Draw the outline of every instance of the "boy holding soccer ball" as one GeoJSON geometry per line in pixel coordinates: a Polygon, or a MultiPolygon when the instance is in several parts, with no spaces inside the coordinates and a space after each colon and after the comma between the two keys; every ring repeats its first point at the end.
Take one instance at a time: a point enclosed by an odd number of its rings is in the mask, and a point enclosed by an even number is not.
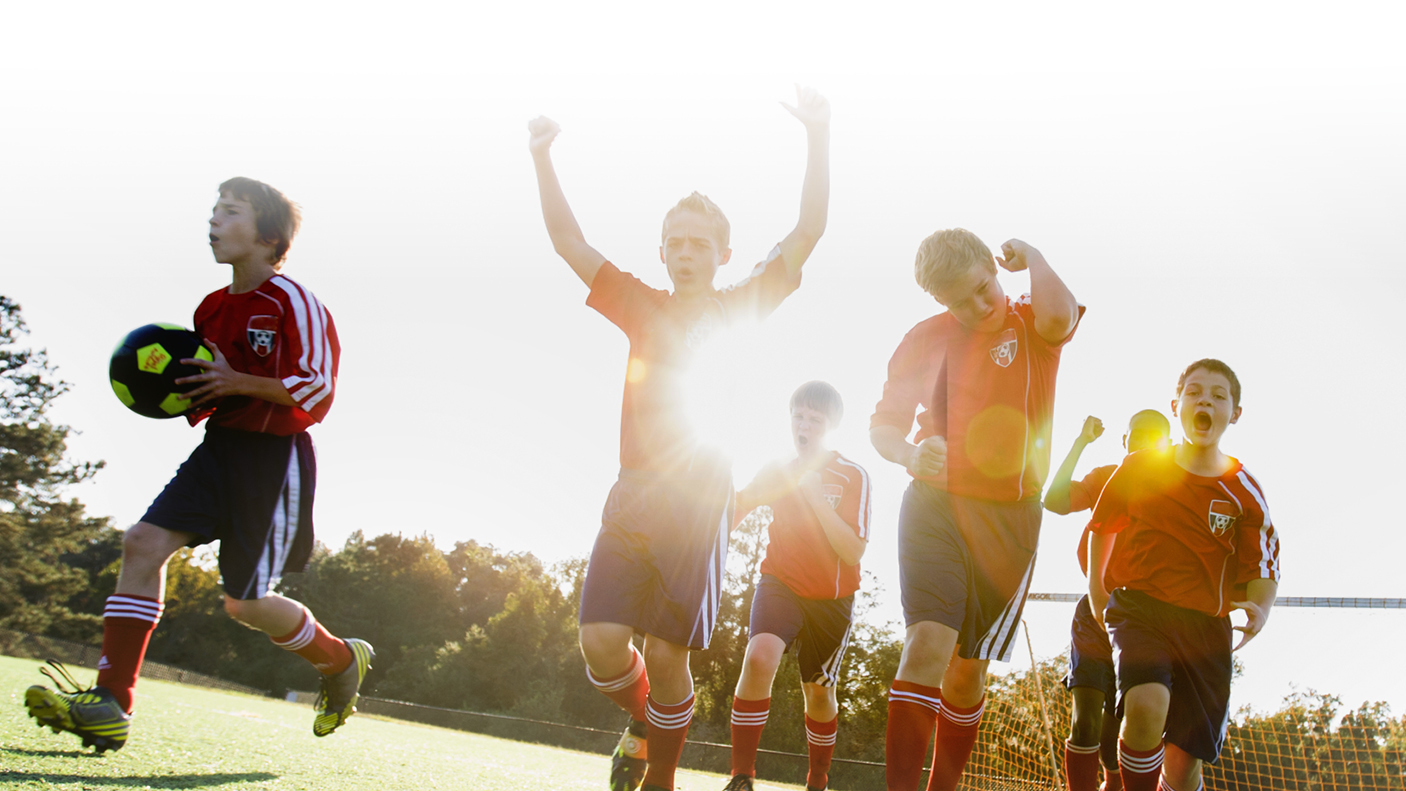
{"type": "Polygon", "coordinates": [[[1125,791],[1200,791],[1202,763],[1218,759],[1228,726],[1232,655],[1265,627],[1280,579],[1279,540],[1260,484],[1238,460],[1223,453],[1218,444],[1227,427],[1240,417],[1241,384],[1231,368],[1217,359],[1201,359],[1189,365],[1179,377],[1172,409],[1182,428],[1185,440],[1168,450],[1143,450],[1125,458],[1103,489],[1089,524],[1089,599],[1093,615],[1107,626],[1116,657],[1120,711],[1124,714],[1118,757],[1125,791]],[[1245,626],[1232,626],[1229,614],[1234,608],[1246,611],[1245,626]],[[1233,630],[1244,634],[1232,649],[1233,630]]]}
{"type": "Polygon", "coordinates": [[[208,420],[204,439],[143,516],[124,536],[122,566],[115,593],[105,603],[102,653],[95,687],[77,690],[55,679],[58,690],[33,685],[25,696],[30,715],[44,725],[73,733],[100,752],[123,747],[130,729],[135,686],[148,641],[163,612],[166,562],[179,548],[220,541],[219,564],[227,613],[245,625],[268,634],[273,643],[306,659],[323,675],[313,730],[318,737],[332,733],[350,716],[374,652],[367,642],[333,637],[304,605],[272,592],[282,573],[304,569],[313,544],[312,514],[316,457],[306,429],[325,418],[334,397],[340,348],[331,315],[307,289],[279,272],[300,222],[299,208],[275,188],[249,178],[235,178],[223,183],[209,223],[209,243],[216,262],[232,266],[232,285],[206,296],[195,312],[195,328],[214,358],[181,360],[203,371],[175,382],[191,385],[189,423],[208,420]]]}
{"type": "Polygon", "coordinates": [[[734,498],[729,463],[699,444],[682,412],[686,371],[697,349],[707,342],[711,333],[735,319],[764,318],[799,285],[801,268],[824,231],[828,209],[829,103],[814,91],[798,89],[797,106],[786,108],[806,127],[809,153],[797,225],[742,283],[720,290],[712,286],[716,271],[730,259],[728,222],[715,203],[695,192],[665,214],[659,253],[674,288],[672,292],[653,289],[619,269],[587,243],[559,184],[549,152],[560,128],[543,116],[529,122],[530,142],[545,223],[554,248],[590,290],[586,303],[626,332],[630,345],[621,416],[620,477],[609,495],[587,571],[580,603],[580,643],[592,684],[631,716],[612,760],[611,790],[673,789],[675,771],[694,710],[688,652],[707,648],[719,605],[734,498]],[[645,634],[643,656],[631,644],[636,632],[645,634]]]}

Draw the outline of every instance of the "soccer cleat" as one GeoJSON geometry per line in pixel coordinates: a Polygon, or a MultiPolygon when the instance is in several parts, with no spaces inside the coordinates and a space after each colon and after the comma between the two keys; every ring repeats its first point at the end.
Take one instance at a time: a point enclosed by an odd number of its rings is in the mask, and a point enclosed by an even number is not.
{"type": "Polygon", "coordinates": [[[632,718],[622,736],[612,757],[612,761],[609,787],[610,791],[635,791],[640,788],[647,766],[647,723],[637,722],[632,718]]]}
{"type": "Polygon", "coordinates": [[[355,705],[359,697],[359,689],[375,656],[373,647],[365,641],[353,638],[343,640],[353,655],[353,662],[339,674],[322,676],[320,691],[314,705],[317,712],[313,726],[314,735],[320,737],[329,735],[342,725],[356,710],[355,705]]]}
{"type": "Polygon", "coordinates": [[[117,702],[109,690],[95,685],[84,690],[62,664],[54,660],[48,660],[48,664],[57,672],[57,676],[47,668],[40,669],[55,685],[56,691],[37,685],[29,687],[25,694],[25,703],[29,715],[35,719],[40,727],[47,726],[55,733],[67,731],[80,737],[83,747],[93,747],[98,755],[124,746],[130,731],[130,716],[117,702]]]}
{"type": "Polygon", "coordinates": [[[754,783],[753,777],[747,775],[739,774],[733,776],[722,791],[753,791],[754,783]]]}

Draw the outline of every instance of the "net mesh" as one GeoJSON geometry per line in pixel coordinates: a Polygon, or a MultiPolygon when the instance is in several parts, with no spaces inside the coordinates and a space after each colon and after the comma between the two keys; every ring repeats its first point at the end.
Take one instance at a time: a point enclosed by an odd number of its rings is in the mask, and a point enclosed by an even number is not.
{"type": "MultiPolygon", "coordinates": [[[[1291,695],[1280,710],[1269,715],[1244,708],[1232,717],[1224,748],[1217,764],[1204,766],[1203,779],[1206,791],[1353,791],[1406,789],[1406,717],[1393,719],[1386,703],[1370,703],[1345,712],[1339,697],[1308,691],[1291,695]]],[[[1065,789],[1064,740],[1070,729],[1071,699],[1062,682],[1068,659],[1063,656],[1032,663],[1034,669],[992,678],[978,741],[959,788],[968,791],[995,789],[1065,789]]]]}

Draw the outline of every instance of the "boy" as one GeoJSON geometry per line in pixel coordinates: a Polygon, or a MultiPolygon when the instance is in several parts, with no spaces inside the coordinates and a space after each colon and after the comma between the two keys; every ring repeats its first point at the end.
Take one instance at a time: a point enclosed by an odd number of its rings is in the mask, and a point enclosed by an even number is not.
{"type": "Polygon", "coordinates": [[[612,759],[611,789],[670,789],[694,707],[688,652],[708,646],[719,601],[734,497],[728,463],[700,448],[681,413],[684,375],[695,348],[705,342],[711,330],[735,318],[763,318],[799,285],[800,269],[824,231],[828,209],[829,104],[814,91],[798,89],[797,106],[786,108],[806,126],[809,151],[798,225],[741,284],[719,291],[712,278],[730,258],[728,222],[716,205],[696,192],[680,201],[664,218],[660,254],[674,288],[673,293],[652,289],[618,269],[586,242],[556,178],[549,149],[560,128],[544,116],[528,124],[543,213],[554,248],[591,291],[586,303],[625,331],[630,343],[621,419],[620,476],[608,498],[583,587],[580,611],[580,643],[591,683],[632,716],[612,759]],[[635,631],[645,635],[643,657],[631,644],[635,631]]]}
{"type": "MultiPolygon", "coordinates": [[[[1073,702],[1071,734],[1066,744],[1066,774],[1069,791],[1096,791],[1099,756],[1106,772],[1102,791],[1119,791],[1122,787],[1117,760],[1116,682],[1110,643],[1106,631],[1094,620],[1086,595],[1077,604],[1071,630],[1070,670],[1066,680],[1073,702]]],[[[1074,468],[1085,447],[1103,434],[1103,425],[1097,417],[1088,417],[1070,452],[1053,477],[1044,501],[1046,510],[1063,515],[1092,508],[1117,465],[1108,465],[1094,468],[1079,482],[1071,482],[1074,468]]],[[[1150,449],[1164,449],[1169,442],[1170,424],[1159,411],[1142,410],[1131,418],[1123,438],[1123,447],[1129,453],[1150,449]]],[[[1079,541],[1078,555],[1081,568],[1087,575],[1087,549],[1089,533],[1086,528],[1079,541]]]]}
{"type": "Polygon", "coordinates": [[[1279,577],[1279,541],[1261,487],[1239,461],[1221,452],[1218,444],[1226,428],[1240,417],[1241,386],[1234,372],[1220,360],[1204,359],[1193,363],[1180,375],[1171,409],[1182,425],[1185,441],[1168,450],[1147,450],[1127,456],[1105,486],[1090,521],[1089,599],[1095,617],[1106,623],[1115,651],[1122,723],[1119,757],[1126,791],[1153,791],[1160,786],[1175,791],[1200,791],[1202,761],[1214,762],[1219,756],[1228,723],[1233,650],[1241,648],[1263,628],[1275,599],[1279,577]],[[1246,626],[1231,627],[1230,610],[1246,610],[1246,626]],[[1232,630],[1244,633],[1232,650],[1232,630]]]}
{"type": "Polygon", "coordinates": [[[304,569],[313,543],[312,509],[315,480],[315,453],[306,429],[326,416],[334,397],[340,348],[331,316],[309,291],[279,272],[301,221],[299,208],[275,188],[251,179],[235,178],[222,183],[209,225],[209,243],[216,262],[232,266],[232,286],[207,295],[195,312],[195,330],[213,353],[214,360],[184,359],[204,372],[174,381],[194,385],[188,419],[192,426],[209,417],[205,437],[144,515],[124,536],[122,565],[116,589],[105,605],[102,654],[95,686],[86,691],[69,690],[57,679],[58,692],[34,685],[25,693],[29,714],[48,726],[74,733],[101,752],[123,747],[129,733],[136,681],[150,636],[162,615],[166,562],[181,547],[220,541],[219,561],[226,613],[245,625],[268,634],[275,644],[306,659],[323,675],[312,732],[323,737],[337,729],[353,712],[360,685],[374,655],[369,643],[334,638],[302,604],[272,592],[282,573],[304,569]]]}
{"type": "Polygon", "coordinates": [[[928,789],[954,790],[975,742],[983,708],[986,666],[993,657],[1008,662],[1035,558],[1041,511],[1039,496],[1048,467],[1055,378],[1062,349],[1074,332],[1084,310],[1037,250],[1014,238],[1002,246],[1004,257],[997,260],[973,233],[956,228],[932,234],[920,244],[915,267],[918,284],[948,310],[918,324],[904,338],[890,361],[884,393],[871,419],[871,441],[882,457],[905,467],[915,479],[905,493],[899,520],[900,584],[907,628],[899,668],[890,695],[886,756],[887,788],[912,791],[919,786],[927,744],[936,727],[935,756],[928,789]],[[1030,271],[1031,292],[1016,300],[1007,299],[996,277],[996,262],[1009,271],[1030,271]],[[919,404],[917,446],[906,440],[919,404]]]}
{"type": "Polygon", "coordinates": [[[812,380],[796,390],[790,400],[791,428],[796,457],[787,463],[768,465],[737,497],[738,520],[759,505],[770,505],[774,514],[768,529],[769,539],[751,609],[748,644],[732,707],[732,778],[724,791],[752,791],[758,745],[768,716],[772,683],[783,654],[793,644],[797,646],[804,702],[809,764],[807,791],[824,791],[835,743],[838,710],[835,687],[851,628],[854,593],[860,585],[859,563],[869,539],[870,485],[865,469],[826,447],[826,433],[840,422],[844,409],[839,393],[828,383],[812,380]]]}

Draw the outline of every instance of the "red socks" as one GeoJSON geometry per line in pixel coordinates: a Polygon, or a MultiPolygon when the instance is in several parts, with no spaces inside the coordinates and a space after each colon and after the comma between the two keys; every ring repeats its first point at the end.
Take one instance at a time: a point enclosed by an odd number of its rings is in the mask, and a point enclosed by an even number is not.
{"type": "Polygon", "coordinates": [[[826,722],[819,722],[806,715],[805,720],[808,748],[809,764],[806,786],[815,789],[825,789],[828,783],[828,770],[830,766],[836,742],[837,732],[837,718],[826,722]]]}
{"type": "Polygon", "coordinates": [[[1065,767],[1068,791],[1098,791],[1099,745],[1081,746],[1066,740],[1065,749],[1065,767]]]}
{"type": "Polygon", "coordinates": [[[354,656],[343,641],[333,636],[318,622],[307,608],[303,606],[303,618],[298,628],[286,635],[270,638],[274,644],[305,659],[324,675],[334,675],[341,672],[351,665],[354,656]]]}
{"type": "Polygon", "coordinates": [[[148,597],[115,593],[106,600],[103,623],[103,644],[96,684],[109,691],[128,714],[133,710],[135,685],[151,635],[160,619],[164,606],[162,602],[148,597]]]}
{"type": "Polygon", "coordinates": [[[647,702],[648,731],[647,746],[649,761],[643,784],[656,786],[671,791],[674,787],[674,776],[681,754],[693,712],[694,695],[690,694],[684,701],[676,704],[660,704],[651,697],[647,702]]]}
{"type": "Polygon", "coordinates": [[[1124,790],[1129,791],[1157,791],[1160,784],[1159,780],[1164,756],[1164,747],[1161,742],[1154,749],[1146,751],[1135,750],[1129,747],[1120,738],[1119,743],[1119,755],[1120,769],[1124,790]]]}
{"type": "Polygon", "coordinates": [[[649,690],[649,684],[643,659],[636,648],[630,645],[632,657],[630,667],[620,675],[604,679],[597,676],[587,667],[588,680],[605,696],[630,714],[636,722],[646,722],[646,702],[649,690]]]}
{"type": "Polygon", "coordinates": [[[755,761],[760,739],[769,714],[769,698],[757,700],[748,700],[734,697],[731,716],[731,774],[755,777],[755,761]]]}
{"type": "Polygon", "coordinates": [[[975,706],[964,708],[956,706],[944,699],[941,705],[934,750],[934,762],[927,787],[928,791],[955,791],[963,771],[977,740],[980,720],[984,709],[984,696],[975,706]]]}
{"type": "Polygon", "coordinates": [[[942,699],[940,689],[896,679],[890,691],[885,753],[886,767],[886,786],[889,791],[918,791],[928,746],[933,734],[942,699]]]}

